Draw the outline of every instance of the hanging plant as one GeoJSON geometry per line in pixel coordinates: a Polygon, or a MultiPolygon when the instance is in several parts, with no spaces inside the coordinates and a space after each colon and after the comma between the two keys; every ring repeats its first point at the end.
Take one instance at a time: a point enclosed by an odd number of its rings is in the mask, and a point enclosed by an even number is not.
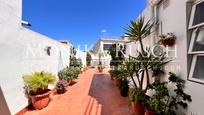
{"type": "Polygon", "coordinates": [[[159,43],[160,43],[166,47],[167,46],[173,46],[175,44],[176,36],[172,33],[166,33],[168,34],[163,34],[159,36],[160,38],[159,43]]]}

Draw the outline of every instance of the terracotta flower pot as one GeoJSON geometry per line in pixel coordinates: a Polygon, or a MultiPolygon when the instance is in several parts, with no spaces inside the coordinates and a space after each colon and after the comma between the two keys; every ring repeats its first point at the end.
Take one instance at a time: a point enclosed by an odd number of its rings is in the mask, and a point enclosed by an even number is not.
{"type": "Polygon", "coordinates": [[[144,115],[145,113],[145,108],[138,102],[132,102],[132,108],[135,114],[136,115],[144,115]]]}
{"type": "Polygon", "coordinates": [[[175,43],[175,39],[171,38],[167,39],[165,39],[161,41],[162,45],[166,46],[164,47],[169,46],[173,46],[175,43]]]}
{"type": "Polygon", "coordinates": [[[145,115],[158,115],[156,113],[152,111],[145,107],[145,115]]]}
{"type": "Polygon", "coordinates": [[[73,84],[73,80],[71,79],[67,79],[67,82],[68,86],[72,85],[73,84]]]}
{"type": "Polygon", "coordinates": [[[113,75],[110,75],[112,81],[113,79],[114,81],[114,79],[113,75]]]}
{"type": "Polygon", "coordinates": [[[118,86],[119,85],[119,81],[117,77],[114,77],[113,80],[115,86],[118,86]]]}
{"type": "Polygon", "coordinates": [[[34,96],[30,96],[32,103],[33,107],[38,110],[45,108],[49,103],[50,99],[50,91],[49,91],[46,93],[34,96]]]}

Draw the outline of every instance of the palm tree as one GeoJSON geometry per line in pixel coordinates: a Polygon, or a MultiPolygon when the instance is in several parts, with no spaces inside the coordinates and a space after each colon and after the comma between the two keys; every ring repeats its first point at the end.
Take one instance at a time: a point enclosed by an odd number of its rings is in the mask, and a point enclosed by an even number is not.
{"type": "MultiPolygon", "coordinates": [[[[127,29],[126,27],[125,29],[126,33],[125,31],[125,37],[128,37],[131,42],[135,42],[135,43],[139,41],[141,49],[141,53],[143,57],[146,54],[144,48],[144,46],[142,40],[143,39],[150,35],[151,33],[151,31],[155,23],[151,22],[151,20],[148,20],[145,24],[144,17],[140,17],[137,21],[131,21],[131,25],[128,25],[127,29]]],[[[142,74],[141,78],[143,83],[144,73],[143,72],[144,72],[146,73],[147,81],[147,85],[146,89],[147,89],[150,83],[150,80],[148,71],[148,67],[146,65],[142,74]]],[[[142,83],[139,84],[142,86],[142,83]]]]}
{"type": "Polygon", "coordinates": [[[151,30],[154,25],[154,23],[151,23],[151,20],[148,20],[145,24],[144,17],[140,17],[137,21],[131,21],[131,25],[128,25],[128,27],[124,29],[126,30],[125,34],[126,34],[125,36],[129,38],[130,41],[135,42],[139,41],[141,49],[141,50],[144,54],[144,48],[143,44],[142,39],[150,35],[151,34],[151,30]]]}

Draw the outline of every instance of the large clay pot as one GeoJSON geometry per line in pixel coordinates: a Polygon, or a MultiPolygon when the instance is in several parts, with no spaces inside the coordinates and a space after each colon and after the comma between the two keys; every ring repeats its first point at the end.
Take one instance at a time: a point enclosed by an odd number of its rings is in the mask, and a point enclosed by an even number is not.
{"type": "Polygon", "coordinates": [[[152,111],[147,108],[145,108],[145,115],[158,115],[156,113],[152,111]]]}
{"type": "Polygon", "coordinates": [[[68,86],[72,85],[73,84],[73,80],[71,79],[67,79],[67,82],[68,86]]]}
{"type": "Polygon", "coordinates": [[[132,108],[135,114],[136,115],[144,115],[145,114],[145,110],[143,106],[138,102],[132,102],[132,108]]]}
{"type": "Polygon", "coordinates": [[[50,99],[50,91],[49,91],[46,93],[34,96],[30,96],[32,103],[33,107],[38,110],[45,108],[49,103],[50,99]]]}

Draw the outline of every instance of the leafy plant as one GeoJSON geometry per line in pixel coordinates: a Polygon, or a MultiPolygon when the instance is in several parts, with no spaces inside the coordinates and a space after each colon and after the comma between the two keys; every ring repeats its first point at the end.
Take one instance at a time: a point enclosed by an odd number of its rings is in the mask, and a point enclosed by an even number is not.
{"type": "Polygon", "coordinates": [[[183,108],[184,109],[186,109],[188,105],[187,102],[191,102],[192,100],[190,95],[186,94],[183,90],[185,82],[181,79],[176,76],[176,74],[170,72],[169,75],[170,75],[169,80],[168,82],[163,82],[157,81],[152,84],[151,88],[155,90],[155,93],[147,102],[149,106],[149,109],[156,112],[157,114],[162,115],[176,115],[176,111],[179,107],[179,106],[183,108]],[[169,88],[168,90],[167,85],[170,83],[172,83],[176,85],[176,87],[174,90],[174,92],[175,94],[170,93],[169,88]]]}
{"type": "Polygon", "coordinates": [[[67,87],[67,81],[63,80],[59,80],[56,85],[56,87],[58,94],[60,94],[65,93],[66,89],[65,87],[67,87]]]}
{"type": "Polygon", "coordinates": [[[141,51],[137,51],[138,54],[140,54],[136,57],[130,57],[128,61],[127,63],[126,61],[126,67],[131,69],[130,73],[129,74],[136,88],[138,87],[141,89],[143,89],[143,84],[145,75],[146,73],[147,81],[145,91],[147,90],[150,84],[150,80],[149,69],[156,68],[153,66],[156,66],[158,68],[157,66],[159,65],[163,66],[161,64],[157,64],[160,62],[159,58],[155,58],[154,55],[152,55],[150,50],[145,51],[145,49],[142,40],[151,34],[152,27],[153,27],[155,23],[150,20],[148,20],[145,24],[144,17],[140,17],[137,21],[131,21],[131,25],[128,25],[128,27],[124,29],[127,31],[125,32],[126,36],[127,37],[129,38],[131,42],[138,42],[139,40],[141,51]],[[135,73],[139,84],[137,85],[133,78],[133,76],[135,73]]]}
{"type": "Polygon", "coordinates": [[[156,90],[155,91],[155,94],[147,101],[148,105],[148,109],[149,109],[154,112],[155,112],[160,115],[163,115],[164,113],[164,112],[166,105],[167,97],[169,96],[169,92],[167,88],[167,82],[163,82],[161,83],[158,81],[154,82],[152,85],[152,89],[156,90]]]}
{"type": "Polygon", "coordinates": [[[90,53],[88,52],[87,51],[86,59],[87,65],[90,65],[91,63],[92,58],[90,53]]]}
{"type": "Polygon", "coordinates": [[[166,33],[168,34],[163,34],[159,36],[160,38],[160,40],[171,39],[176,39],[176,36],[172,33],[166,33]]]}
{"type": "Polygon", "coordinates": [[[59,70],[58,76],[60,80],[65,80],[72,79],[72,80],[77,78],[80,72],[81,68],[77,67],[67,67],[65,68],[60,71],[59,70]]]}
{"type": "Polygon", "coordinates": [[[132,24],[127,26],[129,27],[125,28],[126,32],[125,31],[126,37],[128,37],[130,40],[131,41],[135,42],[139,41],[142,53],[143,52],[145,52],[144,47],[142,40],[143,39],[150,35],[151,33],[152,27],[153,27],[155,23],[153,22],[150,21],[152,20],[149,20],[145,23],[144,17],[140,17],[137,21],[133,21],[129,22],[132,24]]]}
{"type": "Polygon", "coordinates": [[[123,53],[123,51],[124,53],[126,48],[123,46],[119,44],[114,44],[110,47],[109,51],[109,55],[110,53],[112,60],[111,58],[110,66],[114,66],[114,67],[118,68],[118,66],[122,64],[125,58],[123,53]]]}
{"type": "Polygon", "coordinates": [[[35,72],[31,74],[23,75],[23,78],[26,88],[30,94],[34,94],[34,95],[42,93],[46,90],[47,90],[49,84],[51,84],[55,83],[56,79],[56,76],[51,73],[42,71],[40,72],[35,72]]]}
{"type": "Polygon", "coordinates": [[[145,94],[144,90],[137,88],[130,88],[129,90],[129,94],[128,98],[129,102],[138,102],[142,104],[143,105],[145,105],[146,101],[146,97],[147,98],[145,94]]]}
{"type": "Polygon", "coordinates": [[[169,113],[173,115],[176,115],[175,109],[176,111],[180,105],[183,109],[186,109],[188,106],[187,102],[191,102],[192,100],[190,95],[184,92],[184,90],[183,90],[185,86],[185,81],[176,76],[176,74],[170,72],[169,75],[170,75],[169,80],[169,82],[176,84],[176,89],[174,89],[174,92],[177,94],[173,96],[169,96],[167,103],[168,106],[166,108],[166,113],[169,113]]]}
{"type": "Polygon", "coordinates": [[[60,88],[65,87],[63,88],[67,87],[67,81],[63,80],[59,80],[56,85],[56,88],[60,88]]]}
{"type": "Polygon", "coordinates": [[[70,67],[77,67],[82,68],[82,64],[83,66],[81,59],[77,59],[76,57],[72,56],[70,58],[70,67]]]}
{"type": "Polygon", "coordinates": [[[67,74],[70,80],[71,79],[74,80],[72,79],[77,79],[78,76],[80,72],[80,68],[78,67],[71,67],[67,69],[67,74]]]}
{"type": "Polygon", "coordinates": [[[60,80],[67,80],[69,76],[68,77],[68,72],[67,72],[69,68],[67,67],[63,69],[58,72],[58,76],[60,80]]]}

